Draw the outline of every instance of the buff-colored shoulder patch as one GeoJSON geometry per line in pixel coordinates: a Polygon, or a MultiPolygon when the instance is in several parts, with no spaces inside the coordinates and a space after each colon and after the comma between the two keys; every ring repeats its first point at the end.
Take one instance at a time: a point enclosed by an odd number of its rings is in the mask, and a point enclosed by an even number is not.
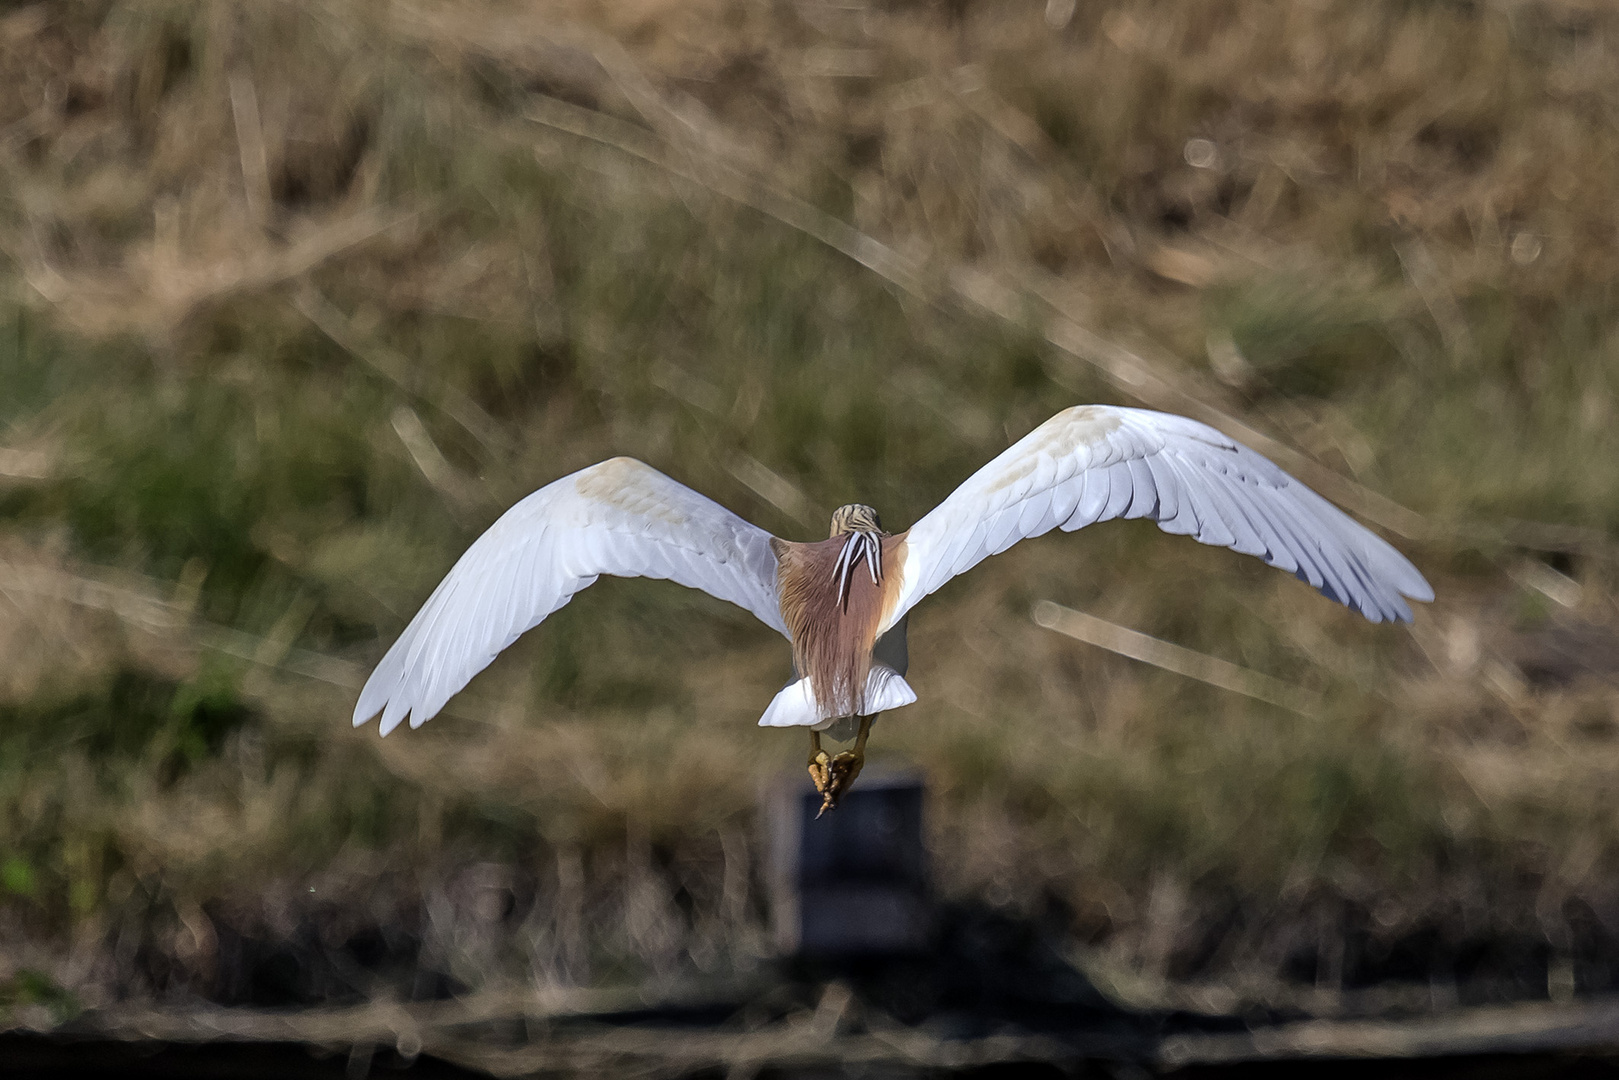
{"type": "Polygon", "coordinates": [[[883,537],[882,542],[882,555],[883,565],[891,570],[884,574],[879,626],[886,627],[890,625],[893,614],[900,600],[904,585],[904,573],[908,556],[908,543],[909,529],[901,533],[883,537]]]}
{"type": "Polygon", "coordinates": [[[675,525],[682,525],[687,519],[668,499],[663,476],[646,464],[630,457],[620,455],[579,472],[575,481],[576,490],[582,498],[675,525]]]}
{"type": "Polygon", "coordinates": [[[1053,416],[1033,431],[1020,444],[1021,450],[999,473],[988,480],[987,491],[996,492],[1016,484],[1038,469],[1040,456],[1061,457],[1082,446],[1094,445],[1119,428],[1122,421],[1116,410],[1106,406],[1083,405],[1072,407],[1053,416]]]}

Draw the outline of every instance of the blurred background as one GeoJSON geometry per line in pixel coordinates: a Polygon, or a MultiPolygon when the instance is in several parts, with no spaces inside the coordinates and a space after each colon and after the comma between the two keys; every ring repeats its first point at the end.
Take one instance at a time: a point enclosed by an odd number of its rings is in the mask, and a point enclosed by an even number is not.
{"type": "Polygon", "coordinates": [[[0,1012],[40,1023],[115,1002],[305,1005],[541,989],[663,988],[755,972],[770,956],[759,785],[802,768],[803,738],[753,726],[790,669],[786,647],[747,613],[665,582],[603,580],[508,651],[435,722],[385,739],[347,722],[362,678],[463,548],[512,501],[561,475],[617,453],[639,457],[785,538],[819,539],[836,504],[871,502],[897,532],[1051,412],[1092,400],[1188,412],[1246,440],[1391,539],[1420,566],[1439,594],[1410,627],[1373,626],[1257,561],[1123,522],[1021,545],[940,591],[910,622],[916,704],[877,725],[872,760],[914,764],[929,781],[926,832],[939,896],[1033,926],[1112,1000],[1131,1007],[1340,1015],[1585,996],[1619,980],[1619,547],[1619,306],[1619,13],[1584,0],[1047,0],[278,0],[52,0],[2,6],[0,41],[0,1012]],[[1053,634],[1029,614],[1047,599],[1281,680],[1311,705],[1290,712],[1053,634]]]}

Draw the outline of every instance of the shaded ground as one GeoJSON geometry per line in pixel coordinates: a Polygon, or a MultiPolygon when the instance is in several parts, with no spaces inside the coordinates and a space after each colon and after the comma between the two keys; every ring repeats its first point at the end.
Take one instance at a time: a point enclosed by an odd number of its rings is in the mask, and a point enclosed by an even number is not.
{"type": "Polygon", "coordinates": [[[165,1008],[117,1007],[86,1012],[45,1032],[14,1031],[0,1037],[0,1065],[34,1076],[83,1067],[134,1067],[146,1075],[257,1076],[284,1069],[288,1075],[463,1075],[834,1076],[1056,1076],[1082,1069],[1106,1076],[1237,1077],[1308,1064],[1334,1075],[1478,1075],[1515,1077],[1607,1075],[1614,1067],[1619,1001],[1453,1009],[1440,1016],[1327,1021],[1280,1013],[1232,1015],[1123,1009],[1105,999],[1079,971],[1054,954],[1036,929],[978,913],[950,913],[937,947],[924,956],[775,965],[749,982],[664,988],[662,1000],[649,1000],[646,989],[537,996],[516,986],[505,992],[486,990],[442,1001],[272,1010],[177,1002],[165,1008]]]}
{"type": "MultiPolygon", "coordinates": [[[[369,1062],[370,1073],[361,1072],[346,1055],[322,1055],[298,1044],[245,1045],[215,1044],[203,1047],[135,1046],[125,1043],[73,1043],[39,1037],[0,1038],[0,1064],[20,1080],[83,1074],[85,1070],[112,1071],[135,1080],[253,1080],[286,1077],[290,1080],[362,1076],[407,1077],[416,1080],[460,1080],[490,1075],[478,1070],[460,1068],[424,1055],[408,1063],[389,1052],[378,1053],[369,1062]]],[[[1225,1080],[1296,1076],[1302,1068],[1325,1080],[1355,1080],[1365,1077],[1501,1080],[1592,1080],[1619,1075],[1619,1056],[1526,1054],[1522,1055],[1483,1055],[1433,1059],[1312,1059],[1190,1067],[1159,1074],[1177,1080],[1225,1080]]],[[[1056,1064],[1020,1064],[941,1069],[885,1069],[879,1075],[898,1078],[948,1076],[962,1080],[1045,1080],[1068,1076],[1079,1060],[1056,1064]]],[[[760,1080],[804,1080],[837,1075],[836,1071],[766,1067],[753,1074],[760,1080]]],[[[1086,1063],[1093,1075],[1127,1077],[1138,1073],[1113,1069],[1105,1062],[1086,1063]]]]}

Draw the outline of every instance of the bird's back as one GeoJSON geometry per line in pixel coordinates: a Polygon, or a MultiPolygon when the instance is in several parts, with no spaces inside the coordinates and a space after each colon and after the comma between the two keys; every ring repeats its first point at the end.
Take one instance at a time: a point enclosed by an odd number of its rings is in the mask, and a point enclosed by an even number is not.
{"type": "MultiPolygon", "coordinates": [[[[863,698],[876,637],[883,615],[897,601],[899,573],[882,573],[876,582],[864,566],[844,576],[839,573],[839,559],[847,538],[842,536],[806,544],[774,539],[770,542],[778,560],[777,586],[782,613],[793,643],[795,668],[809,681],[814,697],[831,715],[860,715],[866,710],[863,698]]],[[[903,534],[881,538],[881,567],[896,570],[903,565],[905,538],[903,534]]]]}

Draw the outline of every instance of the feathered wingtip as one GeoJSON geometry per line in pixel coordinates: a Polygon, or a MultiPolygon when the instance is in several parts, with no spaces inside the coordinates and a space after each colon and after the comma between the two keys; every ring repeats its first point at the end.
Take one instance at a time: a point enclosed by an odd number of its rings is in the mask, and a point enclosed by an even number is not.
{"type": "Polygon", "coordinates": [[[355,728],[363,727],[380,714],[379,735],[386,736],[410,716],[412,727],[418,727],[438,710],[422,708],[419,701],[416,708],[412,709],[412,698],[398,682],[386,658],[373,673],[362,690],[352,715],[352,723],[355,728]]]}

